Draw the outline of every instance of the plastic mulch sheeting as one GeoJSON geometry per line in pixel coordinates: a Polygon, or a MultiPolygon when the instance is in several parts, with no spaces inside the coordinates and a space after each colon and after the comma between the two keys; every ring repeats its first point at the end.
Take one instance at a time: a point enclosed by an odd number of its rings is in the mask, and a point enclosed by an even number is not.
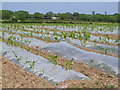
{"type": "Polygon", "coordinates": [[[97,68],[110,73],[114,74],[118,74],[118,61],[119,59],[115,57],[110,56],[96,53],[82,50],[82,49],[77,48],[65,42],[62,42],[58,43],[51,44],[53,43],[51,43],[40,47],[43,47],[41,48],[45,50],[53,53],[60,56],[65,57],[70,60],[72,60],[86,63],[87,64],[92,67],[97,68]]]}
{"type": "MultiPolygon", "coordinates": [[[[97,68],[110,73],[114,74],[118,74],[118,61],[119,59],[115,57],[104,55],[96,53],[85,51],[75,47],[65,42],[55,43],[47,43],[37,39],[33,38],[23,38],[22,43],[20,40],[16,40],[21,43],[28,44],[24,42],[24,40],[28,40],[31,41],[30,46],[38,46],[45,50],[46,50],[60,56],[65,57],[68,59],[83,62],[87,64],[92,67],[97,68]]],[[[117,50],[118,52],[117,48],[119,47],[102,44],[98,44],[100,45],[95,46],[91,44],[92,45],[88,45],[87,48],[102,51],[99,47],[100,46],[104,48],[109,48],[111,49],[107,51],[110,53],[114,53],[116,54],[118,53],[117,50]]],[[[76,45],[79,46],[80,42],[79,42],[76,40],[72,40],[71,42],[76,45]]],[[[5,38],[8,38],[10,35],[6,33],[5,36],[5,38]]],[[[16,35],[14,36],[19,38],[19,35],[16,35]]]]}
{"type": "Polygon", "coordinates": [[[4,43],[2,45],[2,52],[0,52],[2,55],[10,61],[14,62],[15,63],[19,66],[26,70],[26,71],[30,72],[47,79],[52,83],[53,82],[61,82],[67,80],[76,80],[80,79],[85,80],[89,80],[89,78],[82,74],[78,72],[76,72],[72,70],[67,70],[64,68],[60,66],[56,65],[44,58],[40,56],[32,54],[33,53],[28,52],[25,50],[18,47],[14,47],[10,45],[8,45],[4,43]],[[36,61],[36,63],[35,63],[33,68],[30,68],[30,65],[33,65],[30,63],[34,61],[36,61]]]}

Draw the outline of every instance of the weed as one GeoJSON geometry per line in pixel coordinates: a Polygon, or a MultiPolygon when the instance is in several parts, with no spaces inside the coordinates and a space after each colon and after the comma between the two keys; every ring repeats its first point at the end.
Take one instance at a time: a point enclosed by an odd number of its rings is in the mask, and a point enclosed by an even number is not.
{"type": "Polygon", "coordinates": [[[80,83],[83,85],[85,85],[85,83],[80,83]]]}
{"type": "Polygon", "coordinates": [[[92,63],[95,61],[92,59],[89,61],[92,63]]]}
{"type": "Polygon", "coordinates": [[[36,59],[36,61],[32,61],[30,65],[30,68],[34,68],[34,66],[37,61],[36,59]]]}
{"type": "Polygon", "coordinates": [[[104,88],[115,88],[115,86],[111,85],[110,86],[106,85],[104,85],[104,88]]]}
{"type": "Polygon", "coordinates": [[[25,49],[29,52],[30,51],[30,47],[26,48],[25,49]]]}
{"type": "Polygon", "coordinates": [[[52,60],[55,65],[59,64],[57,62],[57,58],[60,56],[54,55],[56,56],[51,55],[47,56],[52,59],[52,60]]]}
{"type": "Polygon", "coordinates": [[[72,65],[73,61],[74,60],[72,60],[65,62],[66,68],[68,70],[69,70],[71,65],[72,65]]]}
{"type": "Polygon", "coordinates": [[[18,57],[14,51],[12,51],[17,60],[20,61],[22,60],[22,57],[18,57]]]}
{"type": "Polygon", "coordinates": [[[29,64],[30,68],[34,68],[34,66],[37,61],[38,60],[34,61],[27,61],[24,63],[29,64]]]}
{"type": "Polygon", "coordinates": [[[98,82],[94,83],[97,85],[100,83],[98,82]]]}

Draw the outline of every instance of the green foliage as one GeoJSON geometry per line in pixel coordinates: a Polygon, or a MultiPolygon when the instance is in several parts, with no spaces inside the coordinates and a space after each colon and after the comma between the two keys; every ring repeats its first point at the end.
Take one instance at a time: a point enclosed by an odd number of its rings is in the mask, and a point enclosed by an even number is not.
{"type": "Polygon", "coordinates": [[[25,62],[26,64],[31,63],[31,61],[27,61],[25,62]]]}
{"type": "Polygon", "coordinates": [[[17,22],[18,20],[16,16],[12,16],[10,20],[10,21],[17,22]]]}
{"type": "Polygon", "coordinates": [[[49,11],[51,12],[47,12],[46,15],[47,18],[50,19],[54,16],[53,12],[49,11]]]}
{"type": "Polygon", "coordinates": [[[104,48],[99,46],[99,48],[105,52],[105,54],[108,52],[109,48],[104,48]]]}
{"type": "Polygon", "coordinates": [[[92,63],[95,61],[92,59],[89,61],[92,63]]]}
{"type": "Polygon", "coordinates": [[[13,11],[7,10],[2,10],[2,19],[8,19],[9,20],[11,18],[14,13],[13,11]]]}
{"type": "Polygon", "coordinates": [[[37,61],[38,60],[34,61],[27,61],[24,63],[29,64],[30,68],[34,68],[34,66],[37,61]]]}
{"type": "Polygon", "coordinates": [[[26,48],[25,49],[29,52],[30,51],[30,47],[26,48]]]}
{"type": "Polygon", "coordinates": [[[14,14],[14,15],[17,19],[22,20],[22,21],[27,19],[29,15],[30,14],[26,11],[21,11],[23,10],[19,11],[16,11],[14,14]]]}
{"type": "Polygon", "coordinates": [[[46,13],[47,14],[38,13],[40,12],[35,12],[34,14],[30,14],[26,11],[22,11],[22,10],[14,12],[9,10],[0,10],[0,12],[2,12],[1,18],[4,20],[9,20],[19,22],[26,20],[31,20],[35,22],[38,22],[39,19],[41,22],[41,19],[49,19],[49,20],[53,18],[51,17],[58,17],[56,18],[59,22],[59,20],[63,20],[68,21],[66,20],[73,21],[81,21],[96,22],[114,22],[112,23],[116,22],[120,22],[120,20],[118,18],[120,15],[117,13],[116,13],[113,15],[107,15],[107,12],[104,13],[106,14],[96,14],[94,13],[96,12],[92,11],[92,15],[82,14],[77,13],[79,12],[74,12],[73,14],[69,12],[63,13],[58,13],[56,14],[52,12],[51,11],[46,13]]]}
{"type": "Polygon", "coordinates": [[[80,83],[83,85],[85,85],[85,83],[80,83]]]}
{"type": "Polygon", "coordinates": [[[69,70],[71,65],[72,65],[73,61],[74,60],[70,60],[66,62],[65,61],[66,69],[69,70]]]}
{"type": "Polygon", "coordinates": [[[55,55],[56,56],[51,55],[47,56],[52,59],[52,61],[56,66],[58,64],[57,60],[59,56],[55,55]]]}
{"type": "Polygon", "coordinates": [[[100,83],[98,82],[94,83],[97,85],[100,83]]]}
{"type": "Polygon", "coordinates": [[[31,42],[30,40],[25,40],[23,41],[29,45],[31,42]]]}
{"type": "Polygon", "coordinates": [[[64,13],[61,14],[61,13],[58,14],[59,18],[59,19],[64,20],[71,20],[72,14],[68,12],[64,13]]]}
{"type": "Polygon", "coordinates": [[[4,37],[4,32],[2,32],[2,37],[4,37]]]}
{"type": "Polygon", "coordinates": [[[59,40],[58,37],[55,37],[55,40],[58,41],[59,40]]]}
{"type": "Polygon", "coordinates": [[[41,72],[43,75],[45,72],[45,70],[43,68],[41,72]]]}
{"type": "Polygon", "coordinates": [[[37,12],[35,13],[34,13],[33,17],[36,19],[43,19],[44,15],[38,12],[37,12]]]}
{"type": "Polygon", "coordinates": [[[18,61],[21,61],[22,57],[18,57],[16,53],[13,51],[12,51],[15,57],[18,61]]]}
{"type": "Polygon", "coordinates": [[[36,59],[36,61],[32,61],[31,65],[30,63],[30,68],[33,68],[35,64],[37,61],[36,59]]]}
{"type": "Polygon", "coordinates": [[[104,85],[104,88],[115,88],[115,86],[111,85],[110,86],[106,85],[104,85]]]}

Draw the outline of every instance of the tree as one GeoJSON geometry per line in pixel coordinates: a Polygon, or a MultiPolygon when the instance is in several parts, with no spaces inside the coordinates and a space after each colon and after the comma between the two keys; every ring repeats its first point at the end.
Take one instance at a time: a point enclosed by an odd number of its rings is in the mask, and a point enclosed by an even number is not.
{"type": "Polygon", "coordinates": [[[58,15],[61,20],[71,20],[72,16],[73,15],[69,12],[65,12],[67,13],[59,13],[58,15]]]}
{"type": "Polygon", "coordinates": [[[21,11],[23,10],[19,11],[16,11],[15,14],[16,18],[23,21],[24,20],[28,19],[29,15],[30,14],[26,11],[21,11]]]}
{"type": "Polygon", "coordinates": [[[119,13],[115,13],[114,16],[119,16],[120,14],[119,13]]]}
{"type": "Polygon", "coordinates": [[[19,20],[14,16],[12,16],[10,20],[10,21],[17,22],[19,20]]]}
{"type": "Polygon", "coordinates": [[[13,11],[7,10],[2,10],[2,19],[10,19],[11,17],[14,13],[13,11]]]}
{"type": "Polygon", "coordinates": [[[74,20],[79,20],[80,18],[80,14],[78,12],[74,12],[72,18],[74,20]]]}
{"type": "Polygon", "coordinates": [[[79,16],[79,13],[78,12],[74,12],[73,15],[74,16],[79,16]]]}
{"type": "Polygon", "coordinates": [[[47,18],[50,19],[54,16],[53,12],[49,11],[51,12],[47,12],[46,15],[47,18]]]}
{"type": "Polygon", "coordinates": [[[28,19],[34,19],[34,14],[29,14],[28,19]]]}
{"type": "Polygon", "coordinates": [[[36,12],[37,13],[34,13],[33,17],[36,19],[43,19],[44,15],[40,13],[36,12]]]}
{"type": "Polygon", "coordinates": [[[9,10],[0,10],[0,17],[1,15],[0,19],[4,19],[3,21],[7,20],[15,22],[21,22],[22,19],[22,21],[27,20],[31,22],[32,21],[38,22],[37,21],[36,19],[55,19],[52,17],[57,17],[58,20],[70,20],[68,21],[74,20],[72,21],[79,20],[83,21],[96,22],[120,22],[120,14],[118,13],[116,13],[112,15],[107,15],[107,12],[103,12],[105,13],[104,15],[100,13],[95,13],[95,10],[94,12],[93,10],[91,15],[87,14],[79,14],[78,12],[74,12],[73,14],[69,12],[63,13],[58,13],[48,12],[45,14],[44,14],[37,12],[33,13],[35,14],[30,14],[26,11],[22,11],[22,10],[14,12],[9,10]]]}

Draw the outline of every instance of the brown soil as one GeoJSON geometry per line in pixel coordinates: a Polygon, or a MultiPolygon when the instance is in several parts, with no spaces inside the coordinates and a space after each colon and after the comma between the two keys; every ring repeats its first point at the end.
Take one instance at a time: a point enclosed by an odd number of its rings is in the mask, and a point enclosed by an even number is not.
{"type": "MultiPolygon", "coordinates": [[[[74,70],[78,72],[82,73],[90,78],[93,82],[94,83],[99,83],[98,86],[99,87],[105,87],[105,85],[109,86],[113,85],[112,86],[118,87],[118,79],[117,77],[110,74],[94,68],[92,68],[87,65],[83,63],[77,62],[72,62],[71,66],[70,64],[70,69],[74,70]]],[[[53,58],[48,57],[50,56],[54,56],[55,55],[46,51],[36,49],[38,48],[36,47],[30,47],[26,45],[19,43],[19,47],[23,48],[24,49],[28,50],[29,47],[30,49],[29,53],[30,52],[34,54],[42,56],[50,61],[54,63],[53,58]]],[[[58,57],[57,60],[57,64],[62,66],[63,67],[67,68],[68,67],[64,64],[70,60],[67,59],[62,57],[58,57]]]]}
{"type": "MultiPolygon", "coordinates": [[[[109,45],[114,46],[118,46],[119,47],[117,44],[109,43],[100,42],[96,41],[96,43],[109,45]]],[[[94,40],[89,40],[90,42],[94,42],[94,40]]]]}
{"type": "Polygon", "coordinates": [[[103,36],[107,35],[111,38],[109,39],[118,40],[120,36],[119,34],[108,34],[96,33],[92,33],[92,35],[97,36],[103,36]]]}
{"type": "Polygon", "coordinates": [[[21,68],[15,64],[11,62],[10,62],[6,59],[0,56],[0,59],[2,59],[2,69],[3,67],[2,72],[2,88],[54,88],[54,85],[53,87],[50,83],[46,82],[48,81],[39,77],[29,73],[25,71],[21,68]]]}

